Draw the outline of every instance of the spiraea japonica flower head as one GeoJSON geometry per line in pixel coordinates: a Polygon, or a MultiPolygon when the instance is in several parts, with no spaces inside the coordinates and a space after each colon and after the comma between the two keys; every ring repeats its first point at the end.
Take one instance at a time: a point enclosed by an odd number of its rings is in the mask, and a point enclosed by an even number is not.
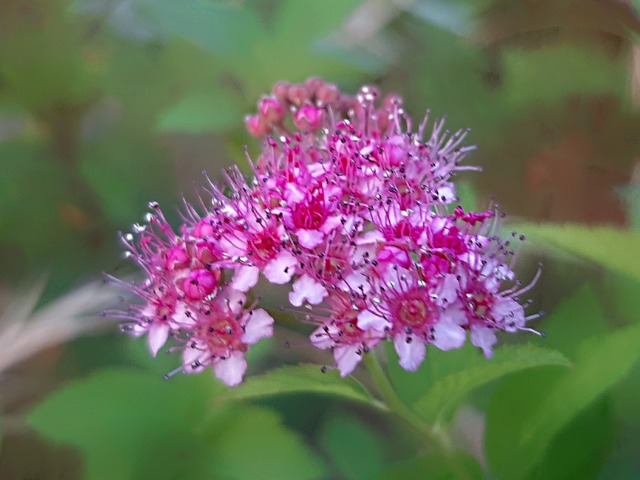
{"type": "Polygon", "coordinates": [[[186,203],[183,226],[175,233],[154,203],[145,224],[123,238],[130,257],[138,263],[146,277],[143,282],[130,287],[142,302],[114,315],[126,319],[125,329],[136,335],[146,334],[153,355],[171,338],[172,350],[182,350],[183,365],[175,371],[193,373],[212,367],[217,377],[229,385],[241,383],[246,367],[245,354],[249,346],[273,333],[273,317],[249,299],[261,276],[272,284],[289,285],[288,300],[304,319],[315,326],[309,342],[317,348],[331,351],[342,376],[352,373],[364,355],[382,341],[393,341],[401,367],[414,371],[426,358],[427,344],[443,350],[460,348],[468,338],[490,358],[499,332],[531,331],[525,324],[539,315],[528,315],[519,299],[537,280],[524,287],[514,278],[514,239],[501,240],[497,209],[471,213],[458,206],[454,178],[461,171],[479,169],[461,164],[475,147],[464,144],[469,131],[448,132],[443,119],[431,122],[429,112],[415,128],[401,97],[394,93],[383,97],[375,87],[363,86],[354,96],[342,93],[337,86],[314,77],[301,84],[278,82],[271,93],[258,101],[256,113],[245,118],[248,132],[261,140],[261,152],[249,161],[254,176],[246,178],[236,166],[225,171],[226,187],[209,184],[201,195],[202,212],[186,203]]]}

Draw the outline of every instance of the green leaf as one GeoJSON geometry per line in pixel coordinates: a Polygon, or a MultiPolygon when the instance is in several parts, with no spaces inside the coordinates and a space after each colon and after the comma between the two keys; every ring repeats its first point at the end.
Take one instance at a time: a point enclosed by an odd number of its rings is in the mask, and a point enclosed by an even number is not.
{"type": "Polygon", "coordinates": [[[618,192],[625,205],[629,222],[634,231],[640,233],[640,185],[636,184],[630,184],[616,189],[618,192]]]}
{"type": "Polygon", "coordinates": [[[322,478],[325,469],[321,461],[308,449],[297,435],[285,428],[276,414],[263,408],[227,405],[211,408],[211,399],[224,388],[209,375],[175,377],[166,382],[160,375],[135,370],[115,369],[98,373],[87,379],[70,383],[47,398],[30,413],[29,422],[39,433],[54,440],[72,445],[85,455],[85,479],[162,479],[193,478],[253,479],[258,478],[307,479],[322,478]]]}
{"type": "Polygon", "coordinates": [[[193,431],[202,420],[216,385],[210,376],[178,377],[166,382],[159,376],[133,370],[115,369],[98,373],[87,379],[70,383],[47,398],[29,414],[29,423],[40,433],[56,441],[71,444],[86,455],[86,479],[141,478],[140,473],[144,472],[144,478],[176,478],[190,463],[195,461],[204,444],[193,431]]]}
{"type": "Polygon", "coordinates": [[[537,463],[544,457],[554,437],[626,375],[640,356],[640,324],[618,330],[605,336],[601,335],[584,342],[577,353],[574,367],[567,370],[536,369],[507,380],[498,388],[491,401],[487,415],[486,450],[489,463],[493,472],[498,478],[525,479],[537,463]]]}
{"type": "Polygon", "coordinates": [[[612,94],[618,96],[626,96],[625,91],[627,78],[626,67],[623,62],[608,59],[604,54],[600,54],[595,51],[564,44],[557,46],[526,50],[519,48],[514,48],[506,52],[503,57],[505,71],[502,100],[511,108],[518,110],[535,106],[553,106],[565,100],[567,96],[576,94],[585,95],[612,94]]]}
{"type": "MultiPolygon", "coordinates": [[[[441,455],[437,454],[428,454],[419,457],[391,464],[385,467],[380,474],[371,478],[375,480],[418,479],[423,480],[460,480],[457,474],[452,471],[451,467],[441,455]]],[[[481,468],[476,459],[462,452],[458,452],[454,459],[456,461],[465,468],[466,472],[470,475],[469,480],[475,479],[479,480],[484,478],[481,468]]]]}
{"type": "Polygon", "coordinates": [[[588,284],[584,284],[568,296],[543,322],[540,327],[546,334],[545,338],[533,339],[538,343],[550,348],[556,349],[560,351],[573,361],[581,347],[584,340],[601,335],[606,335],[609,329],[605,321],[602,304],[593,288],[588,284]]]}
{"type": "Polygon", "coordinates": [[[301,2],[297,0],[284,0],[277,16],[273,30],[282,41],[289,42],[293,39],[302,39],[324,37],[337,30],[342,26],[348,14],[354,10],[361,0],[325,0],[321,2],[301,2]]]}
{"type": "Polygon", "coordinates": [[[444,0],[422,0],[424,1],[414,3],[411,8],[411,11],[420,18],[429,24],[443,29],[460,36],[466,36],[471,33],[474,8],[465,2],[448,1],[444,0]]]}
{"type": "Polygon", "coordinates": [[[226,391],[215,399],[219,402],[233,400],[243,400],[254,399],[278,395],[296,393],[315,393],[337,397],[374,406],[379,406],[376,400],[368,393],[366,389],[352,377],[341,378],[337,370],[330,370],[325,373],[321,373],[321,365],[287,366],[272,370],[260,376],[256,376],[246,379],[244,383],[237,387],[226,391]]]}
{"type": "Polygon", "coordinates": [[[544,456],[535,466],[532,474],[528,480],[545,480],[549,479],[560,480],[608,478],[613,477],[599,477],[599,473],[607,458],[614,441],[616,427],[608,399],[604,398],[580,414],[552,440],[544,456]]]}
{"type": "Polygon", "coordinates": [[[521,224],[516,227],[533,238],[564,249],[577,255],[599,264],[609,269],[640,279],[640,257],[637,253],[640,242],[640,233],[609,227],[590,227],[568,224],[563,225],[545,224],[521,224]]]}
{"type": "Polygon", "coordinates": [[[279,416],[268,409],[257,407],[248,407],[238,411],[233,421],[225,426],[223,435],[214,440],[215,444],[211,454],[211,471],[216,473],[215,478],[244,479],[250,480],[259,478],[285,480],[306,480],[326,478],[326,469],[322,461],[306,447],[301,438],[283,426],[279,416]]]}
{"type": "Polygon", "coordinates": [[[264,30],[256,13],[240,3],[206,1],[207,0],[186,0],[179,2],[171,0],[147,0],[145,9],[151,19],[156,21],[161,29],[168,33],[179,36],[201,47],[216,53],[230,56],[246,54],[250,49],[252,44],[264,34],[264,30]]]}
{"type": "Polygon", "coordinates": [[[385,448],[379,434],[366,424],[353,417],[340,412],[329,415],[323,426],[320,436],[320,444],[332,462],[345,478],[354,479],[369,478],[381,469],[385,456],[385,448]]]}
{"type": "Polygon", "coordinates": [[[481,363],[476,363],[463,370],[447,376],[439,380],[415,403],[414,408],[417,412],[430,422],[438,421],[453,411],[475,389],[483,385],[508,374],[533,367],[556,365],[561,366],[567,366],[571,363],[559,352],[530,345],[504,346],[497,349],[491,359],[482,359],[481,363]]]}
{"type": "Polygon", "coordinates": [[[163,111],[158,118],[157,127],[161,132],[174,132],[194,134],[218,132],[237,127],[241,121],[242,113],[239,102],[237,97],[223,90],[219,90],[215,92],[195,94],[190,94],[182,99],[176,104],[163,111]]]}

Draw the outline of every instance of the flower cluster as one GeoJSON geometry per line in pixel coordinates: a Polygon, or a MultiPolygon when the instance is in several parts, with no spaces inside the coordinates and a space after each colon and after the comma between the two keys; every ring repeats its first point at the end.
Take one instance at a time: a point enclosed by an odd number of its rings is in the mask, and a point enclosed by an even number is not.
{"type": "Polygon", "coordinates": [[[227,185],[223,190],[209,184],[204,213],[188,205],[180,234],[173,232],[155,203],[145,223],[123,239],[130,255],[147,274],[143,285],[130,287],[145,302],[118,314],[129,321],[124,327],[136,335],[146,334],[154,355],[171,335],[183,358],[182,372],[191,373],[212,366],[217,377],[231,386],[240,383],[246,368],[244,355],[250,345],[273,333],[273,317],[246,299],[262,274],[272,284],[290,284],[289,301],[294,307],[315,306],[303,318],[316,326],[309,340],[316,348],[331,349],[342,376],[352,373],[364,354],[385,339],[393,342],[403,368],[414,371],[424,360],[428,343],[445,350],[462,347],[469,331],[470,342],[491,357],[497,331],[529,330],[525,323],[538,315],[527,315],[518,300],[536,281],[524,287],[514,279],[515,243],[523,239],[514,233],[507,241],[499,237],[499,217],[495,208],[480,212],[466,212],[458,205],[453,178],[457,171],[474,168],[461,166],[461,162],[474,147],[463,144],[467,131],[445,132],[443,119],[435,122],[428,134],[429,114],[414,132],[399,95],[380,97],[376,88],[364,86],[355,97],[341,93],[336,86],[313,77],[302,84],[278,83],[271,96],[261,98],[257,114],[245,118],[249,133],[262,139],[262,152],[250,163],[255,175],[248,181],[235,166],[226,171],[227,185]]]}

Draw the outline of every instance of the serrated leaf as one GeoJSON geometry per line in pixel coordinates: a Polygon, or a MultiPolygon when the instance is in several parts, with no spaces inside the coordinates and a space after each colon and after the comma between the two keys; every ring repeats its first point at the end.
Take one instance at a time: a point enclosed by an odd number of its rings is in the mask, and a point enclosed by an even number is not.
{"type": "Polygon", "coordinates": [[[314,393],[331,396],[375,406],[380,406],[377,402],[364,388],[361,384],[351,377],[341,378],[337,370],[332,370],[322,373],[320,365],[301,365],[299,366],[287,366],[272,370],[260,376],[256,376],[246,379],[244,383],[234,389],[230,389],[217,396],[216,401],[219,402],[233,400],[247,400],[285,394],[300,393],[314,393]]]}
{"type": "Polygon", "coordinates": [[[285,480],[306,480],[326,478],[326,469],[322,461],[304,443],[301,438],[285,427],[277,414],[265,408],[255,407],[246,407],[240,411],[232,423],[226,426],[222,436],[215,443],[212,449],[212,466],[211,471],[216,473],[215,478],[243,479],[250,480],[259,478],[285,480]]]}
{"type": "Polygon", "coordinates": [[[218,132],[237,127],[241,119],[241,109],[237,97],[222,91],[211,93],[191,94],[183,98],[179,102],[163,111],[158,118],[157,129],[163,132],[170,132],[196,134],[218,132]]]}
{"type": "Polygon", "coordinates": [[[506,381],[495,393],[488,411],[486,442],[487,457],[493,472],[498,478],[521,479],[527,478],[535,465],[545,454],[554,437],[627,374],[640,355],[640,324],[618,330],[605,336],[599,336],[584,342],[576,356],[574,367],[565,371],[536,370],[506,381]]]}
{"type": "Polygon", "coordinates": [[[561,366],[570,366],[569,360],[559,352],[530,345],[506,346],[498,348],[491,359],[483,359],[482,363],[476,364],[440,379],[415,403],[414,408],[418,413],[430,422],[436,421],[451,413],[474,389],[508,374],[533,367],[556,365],[561,366]]]}
{"type": "Polygon", "coordinates": [[[322,447],[332,462],[347,479],[354,479],[369,478],[380,470],[385,458],[385,450],[381,437],[371,427],[352,416],[340,412],[327,416],[319,440],[322,447]]]}
{"type": "Polygon", "coordinates": [[[640,279],[640,257],[637,253],[640,245],[640,234],[632,231],[603,226],[599,227],[588,227],[570,224],[559,225],[549,224],[520,224],[516,228],[536,239],[560,247],[572,253],[597,263],[609,269],[640,279]]]}

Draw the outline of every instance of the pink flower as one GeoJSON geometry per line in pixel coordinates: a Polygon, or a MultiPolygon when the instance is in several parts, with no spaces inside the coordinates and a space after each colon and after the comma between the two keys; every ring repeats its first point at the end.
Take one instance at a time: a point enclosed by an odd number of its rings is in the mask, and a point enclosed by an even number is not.
{"type": "Polygon", "coordinates": [[[496,332],[534,331],[525,325],[540,315],[527,315],[519,299],[537,281],[537,277],[525,288],[515,281],[513,239],[500,240],[496,211],[466,212],[458,206],[453,176],[461,170],[477,170],[460,164],[475,147],[464,144],[468,131],[447,132],[441,119],[429,126],[428,113],[415,131],[398,94],[381,98],[377,88],[365,85],[355,96],[345,95],[336,86],[314,76],[301,84],[280,83],[258,102],[258,113],[244,118],[249,134],[262,139],[262,150],[255,161],[249,159],[254,176],[247,179],[236,166],[227,170],[225,189],[210,183],[202,195],[199,209],[185,202],[184,222],[177,235],[154,203],[145,226],[134,226],[134,234],[123,237],[129,255],[147,276],[141,284],[128,286],[142,301],[123,312],[108,312],[127,321],[123,328],[135,335],[146,335],[153,356],[168,342],[182,350],[183,364],[177,371],[192,373],[212,367],[216,376],[230,386],[241,382],[247,367],[245,355],[250,345],[273,334],[273,318],[254,303],[247,307],[245,295],[256,286],[261,275],[271,284],[290,285],[289,301],[293,307],[312,309],[305,317],[317,326],[310,339],[315,347],[331,351],[342,376],[352,373],[364,354],[383,340],[393,341],[401,367],[413,371],[425,360],[427,344],[443,350],[461,348],[469,331],[470,341],[489,357],[497,340],[496,332]]]}
{"type": "Polygon", "coordinates": [[[320,326],[311,334],[310,338],[313,345],[320,349],[331,349],[338,368],[343,377],[353,372],[365,353],[376,346],[385,336],[384,332],[373,329],[364,330],[358,326],[357,317],[358,312],[354,305],[362,305],[362,301],[358,300],[351,295],[343,292],[329,297],[329,305],[330,317],[324,320],[320,326]]]}
{"type": "Polygon", "coordinates": [[[273,318],[262,309],[245,308],[246,299],[243,293],[227,286],[219,292],[214,300],[208,303],[205,310],[190,312],[189,316],[195,320],[193,326],[185,331],[183,359],[183,369],[185,373],[199,372],[209,366],[213,368],[215,376],[231,387],[241,383],[247,367],[245,356],[248,346],[257,342],[261,339],[269,337],[273,334],[273,318]]]}

